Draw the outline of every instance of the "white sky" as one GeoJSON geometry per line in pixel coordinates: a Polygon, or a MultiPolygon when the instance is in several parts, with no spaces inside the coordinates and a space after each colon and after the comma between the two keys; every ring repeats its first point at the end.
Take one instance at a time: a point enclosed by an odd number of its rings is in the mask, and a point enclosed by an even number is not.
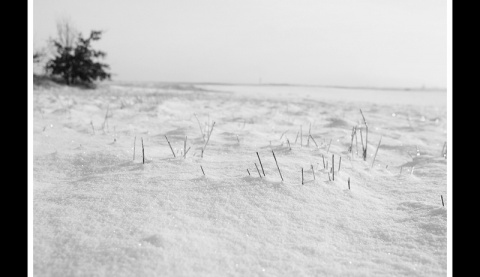
{"type": "Polygon", "coordinates": [[[431,0],[255,0],[129,0],[34,0],[34,49],[45,47],[47,38],[56,36],[56,21],[67,16],[86,37],[92,29],[107,31],[93,47],[107,52],[106,62],[110,65],[114,80],[137,81],[221,82],[248,83],[275,83],[358,86],[418,87],[422,86],[446,88],[447,84],[447,1],[431,0]]]}

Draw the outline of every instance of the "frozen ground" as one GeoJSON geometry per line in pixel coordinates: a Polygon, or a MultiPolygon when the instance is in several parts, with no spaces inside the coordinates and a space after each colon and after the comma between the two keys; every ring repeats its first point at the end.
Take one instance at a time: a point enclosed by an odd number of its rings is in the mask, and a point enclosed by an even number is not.
{"type": "Polygon", "coordinates": [[[446,138],[446,92],[357,90],[303,87],[215,86],[167,86],[111,83],[94,91],[60,87],[34,87],[33,186],[34,276],[445,276],[447,271],[447,195],[446,160],[441,154],[446,138]],[[348,153],[353,125],[365,132],[360,108],[369,126],[367,160],[362,160],[360,133],[353,141],[353,153],[348,153]],[[214,128],[202,159],[200,150],[204,144],[202,133],[214,123],[214,128]],[[261,169],[256,153],[260,156],[266,174],[260,178],[254,163],[261,169]],[[334,180],[329,181],[328,173],[334,154],[334,180]],[[284,181],[282,182],[272,154],[274,150],[284,181]],[[182,157],[185,136],[190,150],[182,157]],[[382,141],[372,168],[372,162],[381,135],[382,141]],[[142,163],[141,139],[144,144],[145,164],[142,163]],[[166,134],[176,154],[175,159],[166,140],[166,134]],[[307,136],[311,124],[311,136],[318,146],[307,136]],[[133,145],[136,136],[135,157],[133,161],[133,145]],[[297,137],[301,125],[303,137],[297,137]],[[304,185],[300,174],[304,168],[304,185]],[[322,154],[328,164],[324,168],[322,154]],[[446,203],[442,208],[441,195],[446,203]]]}

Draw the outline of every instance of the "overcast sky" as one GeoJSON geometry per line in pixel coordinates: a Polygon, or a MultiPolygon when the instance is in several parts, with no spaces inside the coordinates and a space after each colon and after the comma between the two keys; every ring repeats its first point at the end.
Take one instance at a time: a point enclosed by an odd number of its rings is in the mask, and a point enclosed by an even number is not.
{"type": "Polygon", "coordinates": [[[108,53],[106,61],[110,65],[114,80],[135,81],[221,82],[236,83],[275,83],[357,86],[394,87],[447,87],[447,0],[271,0],[90,0],[33,0],[34,49],[45,47],[47,38],[56,36],[56,21],[62,18],[70,18],[74,25],[86,36],[93,29],[106,30],[102,38],[93,46],[108,53]]]}

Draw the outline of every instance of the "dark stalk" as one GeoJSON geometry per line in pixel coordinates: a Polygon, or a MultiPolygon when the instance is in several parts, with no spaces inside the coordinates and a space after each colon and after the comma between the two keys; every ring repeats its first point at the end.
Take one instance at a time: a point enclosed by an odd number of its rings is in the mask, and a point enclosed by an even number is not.
{"type": "Polygon", "coordinates": [[[143,138],[141,138],[142,144],[142,162],[144,165],[145,159],[144,151],[143,138]]]}
{"type": "Polygon", "coordinates": [[[264,169],[261,161],[259,155],[257,151],[256,153],[258,158],[261,166],[263,175],[265,176],[264,169]]]}
{"type": "Polygon", "coordinates": [[[302,186],[304,183],[303,170],[303,166],[301,169],[302,181],[302,186]]]}
{"type": "Polygon", "coordinates": [[[278,163],[275,156],[274,152],[272,149],[272,153],[276,163],[280,176],[283,182],[283,178],[281,172],[279,168],[278,163]]]}
{"type": "Polygon", "coordinates": [[[255,164],[257,163],[254,163],[258,173],[260,177],[261,178],[262,178],[259,170],[257,165],[255,164]]]}
{"type": "Polygon", "coordinates": [[[165,136],[165,137],[168,143],[174,157],[176,157],[176,156],[170,143],[166,135],[165,136]]]}

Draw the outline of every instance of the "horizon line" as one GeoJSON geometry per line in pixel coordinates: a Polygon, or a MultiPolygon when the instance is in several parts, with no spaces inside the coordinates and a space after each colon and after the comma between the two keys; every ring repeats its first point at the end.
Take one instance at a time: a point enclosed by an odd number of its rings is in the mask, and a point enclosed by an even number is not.
{"type": "Polygon", "coordinates": [[[171,84],[179,84],[216,85],[239,86],[284,86],[307,87],[320,87],[329,88],[352,89],[360,89],[383,90],[400,90],[407,91],[412,90],[435,91],[445,91],[448,89],[444,87],[430,87],[426,86],[412,87],[400,87],[378,86],[359,86],[337,85],[306,84],[286,83],[248,83],[226,82],[202,82],[180,81],[141,81],[115,80],[107,81],[107,82],[118,83],[129,83],[127,82],[136,83],[148,83],[171,84]]]}

